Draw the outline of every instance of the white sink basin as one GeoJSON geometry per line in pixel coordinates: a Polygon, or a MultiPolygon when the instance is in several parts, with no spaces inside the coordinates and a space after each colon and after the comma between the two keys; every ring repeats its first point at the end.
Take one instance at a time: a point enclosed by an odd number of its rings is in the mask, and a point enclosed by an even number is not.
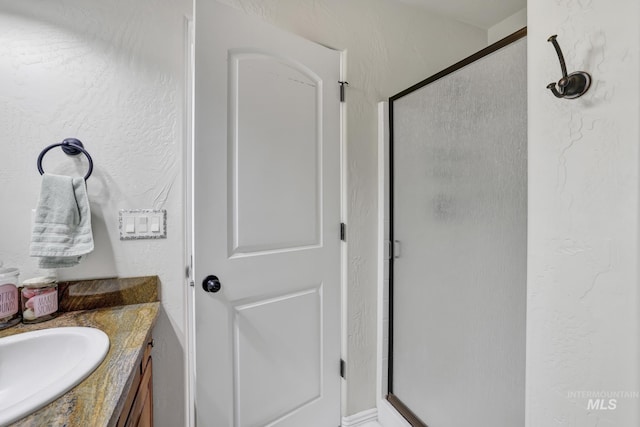
{"type": "Polygon", "coordinates": [[[0,339],[0,426],[5,426],[33,412],[51,402],[78,384],[99,366],[109,349],[109,338],[104,332],[98,329],[86,327],[59,327],[18,334],[0,339]]]}

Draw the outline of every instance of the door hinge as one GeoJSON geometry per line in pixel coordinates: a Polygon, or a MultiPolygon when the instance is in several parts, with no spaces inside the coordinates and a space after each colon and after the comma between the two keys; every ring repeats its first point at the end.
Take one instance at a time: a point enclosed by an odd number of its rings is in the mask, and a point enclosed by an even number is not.
{"type": "Polygon", "coordinates": [[[345,223],[341,223],[340,226],[340,240],[346,242],[346,225],[345,223]]]}
{"type": "Polygon", "coordinates": [[[338,82],[340,85],[340,102],[345,102],[346,98],[345,91],[345,86],[348,86],[349,84],[348,82],[344,81],[340,81],[338,82]]]}
{"type": "Polygon", "coordinates": [[[342,359],[340,359],[340,374],[341,378],[346,379],[346,364],[344,360],[342,359]]]}
{"type": "Polygon", "coordinates": [[[187,280],[188,278],[188,283],[190,287],[194,287],[195,285],[194,281],[192,277],[193,267],[193,256],[191,255],[189,259],[189,264],[190,265],[186,266],[185,273],[187,280]]]}

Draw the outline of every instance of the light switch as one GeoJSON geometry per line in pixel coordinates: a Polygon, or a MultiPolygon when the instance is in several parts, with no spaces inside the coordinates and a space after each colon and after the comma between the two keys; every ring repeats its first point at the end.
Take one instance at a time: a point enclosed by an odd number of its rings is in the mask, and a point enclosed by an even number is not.
{"type": "Polygon", "coordinates": [[[124,209],[119,211],[120,239],[125,240],[156,239],[164,239],[167,237],[166,232],[166,210],[138,209],[124,209]]]}
{"type": "Polygon", "coordinates": [[[156,217],[151,217],[150,231],[154,233],[159,233],[160,231],[160,218],[156,217]]]}
{"type": "Polygon", "coordinates": [[[146,233],[148,230],[148,219],[146,216],[142,216],[138,218],[138,232],[141,233],[146,233]]]}
{"type": "Polygon", "coordinates": [[[130,234],[135,233],[135,218],[133,217],[125,217],[125,232],[130,234]]]}

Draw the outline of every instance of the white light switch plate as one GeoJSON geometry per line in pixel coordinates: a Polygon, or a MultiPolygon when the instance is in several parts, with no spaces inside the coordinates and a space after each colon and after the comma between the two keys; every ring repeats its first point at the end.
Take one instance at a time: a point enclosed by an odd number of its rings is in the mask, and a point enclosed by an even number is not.
{"type": "Polygon", "coordinates": [[[166,238],[166,210],[136,209],[124,209],[119,211],[119,222],[120,240],[160,239],[166,238]]]}

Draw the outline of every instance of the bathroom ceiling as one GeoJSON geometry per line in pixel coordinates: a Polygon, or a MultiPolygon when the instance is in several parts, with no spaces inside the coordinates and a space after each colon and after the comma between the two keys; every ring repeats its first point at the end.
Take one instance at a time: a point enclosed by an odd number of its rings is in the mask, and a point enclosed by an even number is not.
{"type": "Polygon", "coordinates": [[[526,0],[396,0],[404,3],[416,5],[454,19],[460,21],[485,29],[487,29],[522,9],[526,8],[526,0]]]}

